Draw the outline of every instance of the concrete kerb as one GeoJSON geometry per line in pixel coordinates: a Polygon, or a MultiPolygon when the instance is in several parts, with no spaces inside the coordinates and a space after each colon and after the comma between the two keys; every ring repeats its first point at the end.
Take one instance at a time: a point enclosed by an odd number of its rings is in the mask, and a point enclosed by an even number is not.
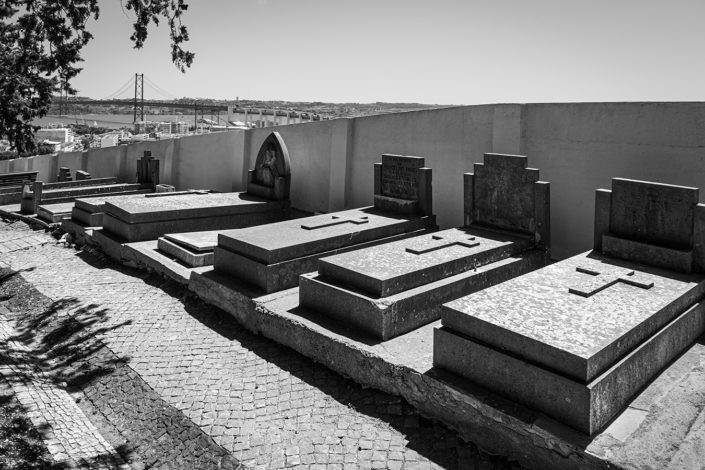
{"type": "MultiPolygon", "coordinates": [[[[384,344],[377,348],[359,340],[353,332],[337,333],[339,326],[329,329],[330,324],[310,312],[298,309],[298,287],[261,297],[260,291],[222,276],[211,270],[191,274],[189,289],[206,302],[216,306],[230,314],[244,327],[288,347],[365,386],[373,387],[404,398],[422,413],[441,421],[487,452],[504,456],[535,468],[615,468],[615,464],[585,451],[589,441],[587,437],[544,416],[496,396],[473,384],[437,370],[419,370],[412,365],[403,363],[391,353],[386,352],[384,344]]],[[[430,350],[432,330],[436,322],[410,333],[415,343],[426,342],[430,350]]]]}
{"type": "Polygon", "coordinates": [[[35,228],[49,230],[52,228],[52,225],[30,216],[23,215],[11,212],[0,210],[0,217],[5,219],[14,220],[18,220],[27,223],[30,227],[35,228]]]}

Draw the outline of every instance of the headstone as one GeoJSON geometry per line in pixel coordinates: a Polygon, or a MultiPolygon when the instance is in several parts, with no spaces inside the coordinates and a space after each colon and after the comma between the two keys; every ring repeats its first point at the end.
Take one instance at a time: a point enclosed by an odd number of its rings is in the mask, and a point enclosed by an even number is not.
{"type": "Polygon", "coordinates": [[[435,218],[431,213],[431,170],[424,167],[424,158],[384,155],[382,163],[375,165],[375,206],[321,215],[223,233],[219,236],[214,265],[215,270],[237,278],[253,285],[266,292],[272,292],[296,286],[300,274],[315,270],[318,258],[378,243],[382,240],[388,241],[408,236],[413,233],[422,233],[435,228],[435,218]]]}
{"type": "Polygon", "coordinates": [[[635,261],[684,272],[703,271],[703,265],[694,265],[694,261],[701,259],[693,256],[693,251],[699,244],[695,243],[696,238],[702,240],[703,231],[696,226],[696,218],[703,216],[703,208],[698,205],[698,188],[650,183],[620,178],[612,178],[612,191],[600,190],[596,196],[595,221],[595,248],[614,257],[635,261]]]}
{"type": "Polygon", "coordinates": [[[31,181],[27,180],[23,182],[22,197],[20,204],[21,213],[35,214],[37,213],[37,209],[42,200],[44,183],[41,181],[31,181]]]}
{"type": "Polygon", "coordinates": [[[274,200],[289,200],[291,173],[291,165],[288,151],[283,140],[278,132],[272,132],[265,140],[260,148],[256,160],[254,169],[248,172],[247,192],[258,197],[274,200]]]}
{"type": "Polygon", "coordinates": [[[71,172],[69,168],[67,167],[60,167],[59,170],[57,177],[58,182],[65,182],[70,181],[72,180],[71,176],[71,172]]]}
{"type": "Polygon", "coordinates": [[[383,154],[381,163],[375,164],[374,181],[374,207],[380,210],[409,214],[430,215],[432,211],[432,173],[430,168],[425,168],[423,157],[404,156],[389,154],[383,154]]]}
{"type": "Polygon", "coordinates": [[[705,206],[698,204],[697,189],[614,178],[612,191],[598,190],[596,198],[596,249],[443,305],[441,328],[436,329],[434,341],[434,364],[471,380],[488,389],[540,411],[587,434],[595,434],[620,412],[632,397],[678,354],[705,331],[705,309],[699,303],[705,293],[705,277],[702,273],[703,253],[695,248],[692,240],[701,240],[705,206]],[[691,270],[683,269],[680,256],[673,260],[671,250],[689,252],[691,270]],[[615,246],[610,236],[621,243],[615,246]]]}
{"type": "Polygon", "coordinates": [[[76,173],[76,181],[91,179],[91,174],[85,171],[81,170],[77,170],[76,173]]]}
{"type": "Polygon", "coordinates": [[[465,174],[465,225],[489,226],[533,235],[539,245],[545,248],[550,246],[550,212],[549,187],[547,183],[539,181],[539,171],[528,167],[528,158],[523,156],[487,153],[484,157],[484,164],[474,164],[474,174],[465,174]]]}
{"type": "Polygon", "coordinates": [[[153,190],[159,183],[159,160],[154,159],[151,154],[151,151],[145,150],[142,158],[137,160],[137,182],[144,186],[151,187],[153,190]]]}
{"type": "MultiPolygon", "coordinates": [[[[317,273],[305,274],[300,279],[299,300],[301,306],[313,310],[383,341],[407,332],[439,318],[442,303],[543,266],[548,260],[546,240],[539,244],[535,235],[525,228],[504,223],[507,219],[486,220],[483,209],[481,219],[467,214],[466,221],[482,220],[483,224],[472,223],[464,227],[419,236],[320,259],[317,273]]],[[[485,188],[499,180],[520,182],[526,171],[526,157],[494,154],[486,154],[484,165],[479,165],[475,175],[469,174],[464,177],[466,197],[475,204],[465,205],[466,209],[490,207],[485,198],[516,204],[529,209],[535,220],[535,187],[539,188],[547,203],[541,206],[548,212],[548,183],[538,182],[538,170],[529,170],[531,191],[519,191],[526,201],[515,195],[516,185],[501,185],[493,191],[475,191],[478,187],[485,188]]],[[[412,170],[421,168],[424,164],[413,160],[403,165],[395,161],[390,172],[381,171],[380,192],[387,197],[414,197],[418,174],[412,170]]],[[[540,218],[547,223],[549,217],[547,213],[540,218]]]]}

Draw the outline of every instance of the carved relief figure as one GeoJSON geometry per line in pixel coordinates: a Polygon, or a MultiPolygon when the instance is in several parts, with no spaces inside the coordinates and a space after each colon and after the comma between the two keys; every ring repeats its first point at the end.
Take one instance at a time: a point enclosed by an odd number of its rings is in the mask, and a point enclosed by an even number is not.
{"type": "Polygon", "coordinates": [[[260,166],[256,167],[256,177],[259,184],[269,187],[274,187],[275,179],[280,176],[277,166],[277,159],[276,150],[270,147],[265,150],[263,159],[260,166]]]}

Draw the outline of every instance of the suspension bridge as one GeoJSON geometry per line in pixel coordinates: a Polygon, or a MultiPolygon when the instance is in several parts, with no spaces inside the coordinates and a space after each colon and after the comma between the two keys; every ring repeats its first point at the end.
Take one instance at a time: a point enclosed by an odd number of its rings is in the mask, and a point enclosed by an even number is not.
{"type": "Polygon", "coordinates": [[[287,118],[287,125],[293,118],[297,122],[321,120],[321,116],[307,112],[292,110],[270,109],[237,105],[217,104],[180,99],[161,87],[145,75],[136,73],[114,92],[101,99],[75,99],[62,96],[59,101],[59,115],[75,114],[71,111],[80,106],[110,106],[131,107],[133,111],[133,123],[143,122],[145,118],[145,107],[154,107],[185,111],[184,119],[193,114],[194,126],[199,122],[204,122],[206,114],[210,114],[210,121],[220,125],[232,125],[234,112],[244,117],[244,124],[249,126],[251,122],[255,125],[264,125],[267,116],[274,118],[278,116],[287,118]],[[145,90],[155,98],[145,99],[145,90]],[[227,113],[227,120],[220,117],[221,111],[227,113]]]}

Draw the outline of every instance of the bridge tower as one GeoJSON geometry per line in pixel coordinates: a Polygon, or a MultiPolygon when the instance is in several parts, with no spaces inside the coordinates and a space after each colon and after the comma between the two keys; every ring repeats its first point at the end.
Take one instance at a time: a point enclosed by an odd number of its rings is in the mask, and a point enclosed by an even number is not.
{"type": "Polygon", "coordinates": [[[139,74],[135,73],[135,83],[134,106],[134,116],[133,123],[140,121],[144,121],[144,74],[139,74]]]}

